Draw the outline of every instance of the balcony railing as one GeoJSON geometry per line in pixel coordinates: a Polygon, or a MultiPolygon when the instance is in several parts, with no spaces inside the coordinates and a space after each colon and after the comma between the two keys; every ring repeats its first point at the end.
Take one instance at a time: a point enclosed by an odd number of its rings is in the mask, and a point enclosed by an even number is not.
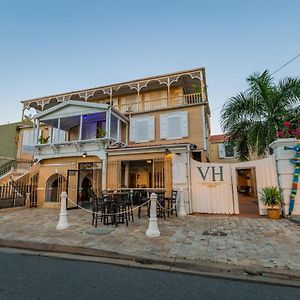
{"type": "Polygon", "coordinates": [[[160,109],[176,107],[186,105],[199,104],[203,102],[202,98],[200,93],[195,93],[193,94],[188,94],[176,97],[171,97],[170,100],[167,98],[162,98],[143,101],[139,101],[130,103],[115,105],[113,107],[122,113],[139,112],[155,110],[159,110],[160,109]]]}

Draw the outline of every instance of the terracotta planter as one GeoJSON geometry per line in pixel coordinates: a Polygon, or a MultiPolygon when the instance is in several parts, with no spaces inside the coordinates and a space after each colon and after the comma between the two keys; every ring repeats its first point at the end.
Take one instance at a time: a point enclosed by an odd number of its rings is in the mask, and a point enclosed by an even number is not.
{"type": "Polygon", "coordinates": [[[268,208],[267,211],[268,218],[271,219],[275,220],[280,219],[280,209],[278,208],[268,208]]]}

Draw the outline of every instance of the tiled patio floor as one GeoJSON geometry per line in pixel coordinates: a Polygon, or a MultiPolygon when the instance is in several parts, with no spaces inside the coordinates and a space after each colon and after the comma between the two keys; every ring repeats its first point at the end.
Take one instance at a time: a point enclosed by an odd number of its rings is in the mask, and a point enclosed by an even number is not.
{"type": "Polygon", "coordinates": [[[102,235],[86,234],[92,227],[90,214],[79,209],[67,211],[70,228],[59,231],[55,229],[58,221],[59,211],[54,209],[22,209],[12,211],[0,211],[0,239],[77,246],[116,252],[122,254],[136,256],[144,258],[165,259],[183,259],[191,261],[204,261],[225,263],[242,266],[253,265],[272,268],[288,269],[300,272],[300,226],[285,219],[273,221],[263,217],[257,218],[248,218],[235,216],[213,215],[194,215],[181,218],[172,217],[165,220],[159,218],[159,228],[162,236],[155,238],[148,238],[145,234],[149,222],[145,214],[141,220],[136,217],[134,223],[130,223],[128,227],[122,224],[111,232],[102,235]]]}

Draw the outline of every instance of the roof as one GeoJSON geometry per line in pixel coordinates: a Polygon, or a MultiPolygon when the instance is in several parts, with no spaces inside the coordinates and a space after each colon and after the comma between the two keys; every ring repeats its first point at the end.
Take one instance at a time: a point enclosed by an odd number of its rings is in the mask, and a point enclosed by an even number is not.
{"type": "Polygon", "coordinates": [[[217,135],[211,135],[210,138],[210,142],[213,143],[224,142],[228,140],[230,138],[225,134],[219,134],[217,135]]]}
{"type": "MultiPolygon", "coordinates": [[[[63,109],[69,106],[77,107],[81,107],[84,109],[95,109],[99,111],[106,111],[111,110],[117,116],[125,121],[129,120],[119,112],[107,104],[86,102],[70,100],[65,102],[59,104],[39,113],[34,116],[34,119],[39,119],[43,120],[48,115],[52,115],[53,113],[63,109]]],[[[75,112],[71,112],[68,116],[73,116],[75,112]]],[[[82,111],[83,115],[84,114],[89,112],[82,111]]],[[[76,112],[76,115],[78,115],[78,108],[76,112]]]]}
{"type": "Polygon", "coordinates": [[[81,92],[86,92],[91,91],[97,89],[101,89],[112,88],[116,86],[119,86],[132,84],[139,81],[146,81],[164,78],[167,77],[181,75],[187,73],[195,72],[200,71],[204,71],[205,73],[205,69],[204,67],[200,67],[198,68],[197,68],[185,70],[169,73],[154,76],[146,77],[128,81],[110,84],[107,85],[84,89],[72,91],[56,94],[40,97],[30,99],[22,100],[21,103],[32,102],[30,101],[35,101],[47,98],[54,98],[65,95],[73,94],[77,94],[81,92]]]}

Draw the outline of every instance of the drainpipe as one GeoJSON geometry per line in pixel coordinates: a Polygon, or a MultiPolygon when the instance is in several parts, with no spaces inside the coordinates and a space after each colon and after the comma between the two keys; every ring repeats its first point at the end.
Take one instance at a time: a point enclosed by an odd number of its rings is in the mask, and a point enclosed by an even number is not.
{"type": "Polygon", "coordinates": [[[191,188],[190,171],[190,152],[189,145],[186,146],[187,152],[187,172],[188,188],[188,196],[189,210],[189,214],[193,213],[192,212],[192,205],[191,192],[191,188]]]}
{"type": "Polygon", "coordinates": [[[203,148],[205,152],[207,149],[207,141],[206,137],[207,138],[206,126],[205,109],[205,105],[202,105],[201,108],[202,125],[203,142],[203,148]]]}

